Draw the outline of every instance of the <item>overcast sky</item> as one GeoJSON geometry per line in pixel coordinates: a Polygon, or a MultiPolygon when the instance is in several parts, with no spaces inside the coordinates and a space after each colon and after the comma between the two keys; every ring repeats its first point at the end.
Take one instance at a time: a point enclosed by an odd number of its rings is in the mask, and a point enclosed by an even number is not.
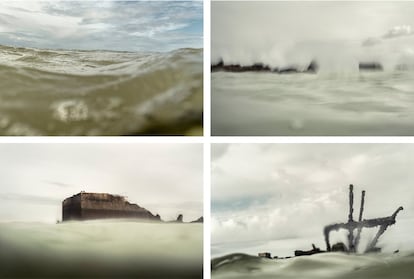
{"type": "Polygon", "coordinates": [[[1,179],[0,194],[0,221],[30,221],[53,222],[61,219],[61,204],[64,199],[82,191],[117,194],[126,196],[131,203],[135,203],[149,210],[154,214],[160,214],[164,220],[171,220],[176,218],[178,214],[183,214],[185,222],[199,218],[203,213],[202,197],[203,193],[202,170],[202,144],[125,144],[0,144],[0,175],[1,179]]]}
{"type": "Polygon", "coordinates": [[[167,51],[179,48],[188,47],[201,48],[203,43],[202,37],[203,23],[202,15],[203,15],[202,1],[84,1],[0,1],[0,44],[41,48],[74,49],[97,49],[135,51],[167,51]]]}
{"type": "Polygon", "coordinates": [[[384,2],[368,1],[359,2],[355,1],[326,1],[320,2],[302,1],[276,1],[272,2],[246,1],[218,2],[214,1],[211,9],[212,21],[212,64],[222,59],[227,63],[251,64],[257,62],[261,62],[275,67],[303,63],[316,58],[321,65],[337,63],[350,63],[356,60],[377,60],[385,64],[396,63],[402,60],[413,59],[414,51],[414,29],[414,2],[407,2],[388,1],[384,2]]]}
{"type": "MultiPolygon", "coordinates": [[[[390,216],[401,205],[404,209],[397,217],[397,223],[386,231],[378,244],[388,251],[414,249],[414,238],[412,234],[414,227],[414,174],[412,170],[414,163],[414,145],[410,144],[229,144],[212,144],[212,255],[216,256],[236,252],[255,254],[259,252],[268,251],[280,256],[292,255],[295,249],[309,250],[313,242],[322,249],[326,249],[322,232],[324,226],[333,223],[347,221],[348,210],[348,184],[354,184],[354,219],[358,215],[361,191],[366,190],[364,218],[372,218],[390,216]]],[[[332,233],[332,243],[345,240],[346,233],[332,233]]],[[[363,235],[364,242],[369,239],[377,232],[371,229],[365,229],[363,235]]]]}

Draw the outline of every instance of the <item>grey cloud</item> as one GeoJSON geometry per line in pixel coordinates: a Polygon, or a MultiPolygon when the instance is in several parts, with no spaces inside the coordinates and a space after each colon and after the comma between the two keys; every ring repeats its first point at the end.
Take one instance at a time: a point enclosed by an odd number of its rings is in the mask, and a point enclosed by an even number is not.
{"type": "Polygon", "coordinates": [[[411,29],[411,26],[407,25],[404,25],[400,26],[396,26],[388,31],[387,33],[382,36],[377,38],[375,37],[371,37],[363,41],[362,46],[367,47],[368,47],[380,44],[384,41],[383,40],[396,38],[399,37],[403,37],[410,36],[414,35],[414,34],[411,29]]]}
{"type": "Polygon", "coordinates": [[[44,182],[50,185],[61,187],[74,187],[74,186],[69,184],[55,181],[48,180],[44,180],[44,182]]]}
{"type": "MultiPolygon", "coordinates": [[[[382,242],[387,244],[388,249],[399,248],[392,236],[410,231],[414,226],[411,220],[414,215],[414,204],[412,183],[414,179],[410,166],[414,163],[414,145],[408,144],[233,144],[226,146],[227,152],[212,161],[212,243],[217,251],[231,253],[224,247],[217,244],[239,241],[238,251],[252,252],[243,244],[259,239],[271,241],[278,241],[284,238],[297,237],[303,240],[311,241],[323,247],[322,227],[330,223],[346,221],[348,202],[347,189],[352,182],[355,186],[355,198],[358,205],[361,190],[367,190],[364,218],[370,218],[388,216],[401,204],[406,209],[398,216],[397,225],[388,231],[382,242]]],[[[283,249],[274,244],[267,242],[268,249],[283,249]]],[[[219,147],[216,143],[211,149],[219,147]]]]}
{"type": "Polygon", "coordinates": [[[399,26],[396,26],[394,27],[385,34],[382,37],[386,39],[404,36],[410,36],[414,34],[410,25],[403,25],[399,26]]]}
{"type": "Polygon", "coordinates": [[[367,39],[362,42],[362,46],[363,46],[367,47],[376,45],[382,43],[382,40],[378,38],[369,38],[367,39]]]}
{"type": "MultiPolygon", "coordinates": [[[[64,1],[41,1],[40,11],[21,10],[32,15],[38,14],[38,20],[28,22],[20,13],[18,18],[8,20],[6,26],[14,32],[23,32],[34,31],[41,39],[25,36],[23,46],[48,48],[85,49],[99,49],[141,51],[153,50],[158,51],[168,51],[175,48],[190,47],[202,47],[202,30],[196,30],[199,35],[196,39],[191,33],[182,29],[190,26],[193,22],[202,20],[202,2],[196,1],[180,2],[174,1],[64,1]],[[47,16],[53,16],[56,21],[58,17],[71,23],[59,27],[49,22],[47,16]],[[137,36],[133,34],[149,34],[152,36],[137,36]],[[157,40],[151,40],[154,36],[157,40]]],[[[6,41],[0,38],[0,43],[7,43],[14,40],[14,44],[22,45],[21,41],[10,36],[6,41]]]]}

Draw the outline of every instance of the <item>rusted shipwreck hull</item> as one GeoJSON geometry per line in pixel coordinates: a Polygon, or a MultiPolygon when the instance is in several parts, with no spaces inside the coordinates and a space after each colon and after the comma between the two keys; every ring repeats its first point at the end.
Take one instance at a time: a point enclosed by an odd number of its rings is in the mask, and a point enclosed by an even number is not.
{"type": "Polygon", "coordinates": [[[104,193],[91,193],[81,192],[64,200],[62,207],[62,221],[77,220],[87,220],[113,218],[135,218],[160,221],[160,215],[154,215],[146,209],[135,204],[132,204],[127,201],[125,197],[121,196],[104,193]]]}

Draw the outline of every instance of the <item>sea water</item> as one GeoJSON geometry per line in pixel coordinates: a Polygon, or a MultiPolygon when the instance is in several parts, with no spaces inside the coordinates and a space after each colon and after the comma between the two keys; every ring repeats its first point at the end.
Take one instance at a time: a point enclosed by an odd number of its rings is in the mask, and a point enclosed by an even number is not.
{"type": "Polygon", "coordinates": [[[180,49],[166,53],[138,52],[55,50],[0,46],[0,135],[122,135],[157,134],[200,134],[202,129],[202,111],[203,105],[202,82],[202,49],[180,49]]]}
{"type": "Polygon", "coordinates": [[[212,93],[212,124],[212,135],[247,135],[268,136],[339,135],[392,135],[397,136],[414,135],[414,71],[392,71],[352,72],[340,73],[336,72],[280,74],[272,73],[246,72],[242,73],[220,72],[212,73],[211,89],[212,93]]]}
{"type": "Polygon", "coordinates": [[[327,253],[283,259],[271,259],[261,258],[245,254],[231,254],[218,258],[212,259],[212,278],[273,278],[288,279],[299,278],[320,279],[324,278],[357,279],[410,279],[414,273],[414,252],[404,252],[406,253],[388,254],[376,254],[354,255],[343,253],[327,253]]]}
{"type": "Polygon", "coordinates": [[[129,220],[108,220],[102,221],[65,222],[58,224],[30,223],[0,223],[0,278],[131,278],[202,278],[203,246],[202,224],[196,223],[187,224],[181,223],[139,222],[129,220]]]}

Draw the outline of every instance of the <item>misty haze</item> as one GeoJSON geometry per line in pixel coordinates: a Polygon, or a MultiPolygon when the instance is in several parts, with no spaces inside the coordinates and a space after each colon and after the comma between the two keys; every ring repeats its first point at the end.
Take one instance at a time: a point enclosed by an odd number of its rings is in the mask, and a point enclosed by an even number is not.
{"type": "Polygon", "coordinates": [[[338,1],[268,2],[238,1],[218,2],[212,2],[212,18],[211,67],[213,72],[211,81],[212,99],[212,135],[413,135],[414,82],[414,22],[413,18],[414,6],[413,2],[338,1]]]}

